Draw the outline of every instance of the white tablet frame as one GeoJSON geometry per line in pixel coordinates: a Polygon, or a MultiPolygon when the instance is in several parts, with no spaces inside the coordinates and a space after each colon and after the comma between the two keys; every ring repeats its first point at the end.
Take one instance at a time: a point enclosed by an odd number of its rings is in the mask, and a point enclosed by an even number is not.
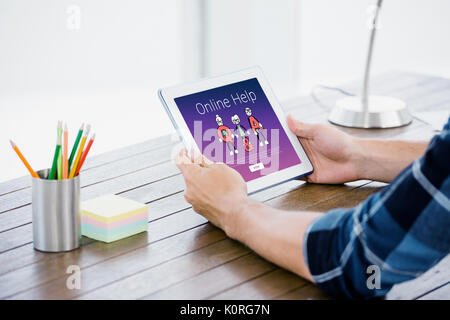
{"type": "Polygon", "coordinates": [[[247,190],[249,194],[271,187],[289,180],[301,177],[312,173],[313,169],[312,165],[297,137],[292,133],[288,127],[286,117],[280,105],[262,72],[260,67],[255,66],[235,72],[218,76],[201,79],[201,80],[161,89],[158,90],[158,95],[170,118],[174,126],[177,130],[186,148],[189,150],[193,147],[196,151],[200,151],[183,117],[174,100],[176,98],[196,93],[250,79],[256,78],[261,86],[266,96],[288,137],[291,143],[300,159],[301,163],[247,182],[247,190]]]}

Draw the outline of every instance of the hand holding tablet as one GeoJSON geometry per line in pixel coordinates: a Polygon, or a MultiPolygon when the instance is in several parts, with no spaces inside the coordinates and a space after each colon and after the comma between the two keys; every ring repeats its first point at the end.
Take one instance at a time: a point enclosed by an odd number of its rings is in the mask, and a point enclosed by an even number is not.
{"type": "Polygon", "coordinates": [[[222,162],[239,172],[247,184],[247,188],[250,193],[269,187],[287,180],[310,174],[313,168],[297,137],[288,129],[285,116],[266,81],[260,69],[255,67],[230,74],[206,79],[197,82],[159,90],[159,96],[186,147],[196,149],[208,159],[214,162],[222,162]]]}

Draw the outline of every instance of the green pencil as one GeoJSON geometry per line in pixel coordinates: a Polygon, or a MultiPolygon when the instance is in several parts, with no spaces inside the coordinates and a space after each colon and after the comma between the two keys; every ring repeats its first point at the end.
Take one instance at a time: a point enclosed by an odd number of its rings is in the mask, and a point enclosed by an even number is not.
{"type": "MultiPolygon", "coordinates": [[[[57,176],[58,180],[62,180],[62,149],[61,147],[58,155],[57,166],[57,176]]],[[[58,124],[58,137],[59,143],[61,146],[62,136],[62,122],[60,127],[58,124]]]]}
{"type": "Polygon", "coordinates": [[[48,179],[51,180],[55,179],[56,172],[58,159],[60,153],[61,147],[61,135],[59,134],[60,128],[62,131],[62,125],[61,121],[58,121],[58,133],[56,147],[54,155],[53,160],[52,166],[49,174],[48,179]]]}
{"type": "Polygon", "coordinates": [[[68,165],[69,172],[74,157],[76,153],[78,146],[79,143],[84,129],[84,123],[83,123],[80,128],[74,143],[69,159],[69,167],[68,165]]]}

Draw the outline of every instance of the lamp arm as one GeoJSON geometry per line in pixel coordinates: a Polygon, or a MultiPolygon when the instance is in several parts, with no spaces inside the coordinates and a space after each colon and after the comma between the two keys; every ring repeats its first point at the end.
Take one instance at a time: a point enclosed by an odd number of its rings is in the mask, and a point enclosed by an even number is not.
{"type": "Polygon", "coordinates": [[[371,26],[371,31],[368,50],[365,68],[363,85],[362,96],[362,103],[364,116],[367,120],[368,112],[368,102],[369,90],[370,70],[373,50],[375,37],[376,33],[378,16],[382,5],[383,0],[378,0],[376,6],[375,12],[371,26]]]}

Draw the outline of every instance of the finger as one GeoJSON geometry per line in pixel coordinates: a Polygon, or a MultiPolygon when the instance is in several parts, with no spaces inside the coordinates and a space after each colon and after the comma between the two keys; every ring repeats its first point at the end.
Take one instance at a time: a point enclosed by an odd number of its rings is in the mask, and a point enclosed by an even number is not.
{"type": "Polygon", "coordinates": [[[287,120],[288,125],[291,131],[299,137],[302,138],[312,138],[314,135],[314,125],[304,123],[295,119],[294,119],[292,115],[288,115],[287,120]]]}
{"type": "Polygon", "coordinates": [[[195,163],[195,160],[200,154],[196,149],[192,148],[187,152],[187,153],[193,163],[195,163]]]}
{"type": "Polygon", "coordinates": [[[204,157],[205,161],[208,165],[210,165],[214,164],[214,162],[206,157],[204,157]]]}
{"type": "Polygon", "coordinates": [[[186,201],[187,202],[191,204],[192,200],[188,193],[186,191],[184,194],[184,197],[186,201]]]}
{"type": "Polygon", "coordinates": [[[188,160],[190,161],[187,162],[191,162],[189,158],[187,155],[187,150],[184,148],[183,148],[175,155],[173,160],[178,164],[178,163],[183,164],[188,160]]]}
{"type": "Polygon", "coordinates": [[[201,154],[198,150],[191,148],[189,151],[189,155],[192,160],[193,163],[200,164],[202,161],[201,156],[202,156],[201,154]]]}
{"type": "Polygon", "coordinates": [[[204,167],[208,167],[214,164],[214,162],[210,160],[206,157],[203,155],[201,155],[201,163],[200,165],[204,167]]]}
{"type": "Polygon", "coordinates": [[[197,150],[192,149],[191,152],[193,159],[193,163],[197,164],[201,167],[203,167],[207,168],[208,166],[213,164],[215,162],[213,162],[203,155],[197,150]]]}
{"type": "Polygon", "coordinates": [[[185,177],[190,176],[194,173],[192,172],[196,172],[200,169],[199,166],[193,163],[190,158],[187,154],[187,151],[184,149],[178,153],[174,160],[177,166],[185,177]]]}
{"type": "Polygon", "coordinates": [[[204,168],[208,167],[208,164],[206,163],[205,158],[203,155],[200,155],[196,156],[193,162],[197,165],[199,165],[199,166],[204,168]]]}
{"type": "Polygon", "coordinates": [[[184,165],[188,163],[186,163],[185,155],[186,151],[183,147],[174,157],[173,160],[174,162],[181,171],[184,169],[184,165]]]}
{"type": "Polygon", "coordinates": [[[204,167],[205,166],[204,159],[203,155],[198,151],[194,149],[191,149],[189,153],[193,163],[200,166],[200,167],[204,167]]]}

